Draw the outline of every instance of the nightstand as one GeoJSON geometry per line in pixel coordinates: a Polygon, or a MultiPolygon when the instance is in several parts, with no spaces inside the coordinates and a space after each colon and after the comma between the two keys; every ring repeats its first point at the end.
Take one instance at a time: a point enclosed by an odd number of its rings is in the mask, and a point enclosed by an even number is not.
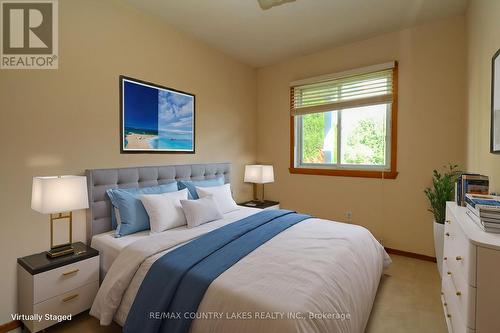
{"type": "Polygon", "coordinates": [[[280,209],[280,205],[279,202],[273,201],[269,201],[265,200],[264,202],[256,201],[250,201],[238,204],[241,206],[249,207],[254,208],[258,208],[263,210],[280,209]]]}
{"type": "Polygon", "coordinates": [[[43,252],[17,259],[18,283],[18,310],[20,315],[24,315],[23,324],[32,332],[37,332],[57,323],[62,320],[70,320],[72,316],[84,311],[91,307],[99,286],[99,252],[81,242],[72,243],[75,250],[74,254],[54,258],[50,258],[43,252]],[[50,314],[60,316],[50,318],[50,314]],[[38,321],[40,315],[42,320],[38,321]]]}

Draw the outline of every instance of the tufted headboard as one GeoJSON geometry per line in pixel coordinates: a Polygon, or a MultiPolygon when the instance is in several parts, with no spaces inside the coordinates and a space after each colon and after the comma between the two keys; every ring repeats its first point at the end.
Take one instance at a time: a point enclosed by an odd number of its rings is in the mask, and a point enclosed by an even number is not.
{"type": "Polygon", "coordinates": [[[114,188],[133,188],[160,185],[178,180],[197,180],[210,179],[222,175],[225,177],[225,183],[230,183],[230,163],[215,163],[213,164],[202,164],[180,165],[137,167],[105,169],[96,169],[86,170],[89,199],[89,208],[87,211],[87,242],[90,244],[93,235],[112,230],[111,221],[111,204],[106,192],[107,189],[114,188]]]}

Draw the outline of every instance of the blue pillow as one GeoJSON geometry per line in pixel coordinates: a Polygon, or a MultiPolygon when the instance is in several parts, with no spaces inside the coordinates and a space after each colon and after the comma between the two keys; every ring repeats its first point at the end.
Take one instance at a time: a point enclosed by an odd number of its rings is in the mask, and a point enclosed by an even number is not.
{"type": "Polygon", "coordinates": [[[188,191],[188,199],[200,199],[196,191],[196,186],[201,187],[210,187],[224,185],[224,180],[225,182],[224,176],[220,176],[212,179],[200,180],[184,180],[178,181],[178,189],[181,190],[187,187],[188,191]]]}
{"type": "MultiPolygon", "coordinates": [[[[178,191],[177,182],[173,182],[171,183],[157,186],[140,188],[116,189],[110,189],[106,191],[114,207],[118,208],[121,222],[116,228],[115,233],[115,237],[119,237],[140,231],[149,229],[150,227],[149,217],[142,203],[139,198],[140,195],[147,194],[157,194],[169,192],[174,192],[178,191]]],[[[116,223],[116,216],[115,218],[115,225],[116,223]]]]}
{"type": "MultiPolygon", "coordinates": [[[[173,192],[172,189],[171,184],[176,184],[175,180],[172,183],[166,184],[170,186],[168,186],[167,191],[165,191],[165,189],[164,185],[150,187],[140,188],[131,188],[119,189],[122,191],[137,194],[139,190],[140,191],[142,190],[148,192],[145,194],[158,194],[162,193],[167,192],[173,192]]],[[[118,225],[117,219],[115,211],[115,207],[118,208],[113,202],[112,197],[111,191],[115,190],[119,190],[117,189],[110,189],[106,191],[112,202],[111,213],[112,230],[116,230],[118,225]]],[[[174,190],[175,191],[178,189],[174,190]]]]}

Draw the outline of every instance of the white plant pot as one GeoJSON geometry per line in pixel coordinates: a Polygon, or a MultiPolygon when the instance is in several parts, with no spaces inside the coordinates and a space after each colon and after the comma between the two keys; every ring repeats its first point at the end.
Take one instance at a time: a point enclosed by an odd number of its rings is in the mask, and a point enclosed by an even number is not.
{"type": "Polygon", "coordinates": [[[434,221],[433,225],[434,237],[435,253],[437,262],[438,270],[441,277],[442,275],[443,253],[444,235],[444,224],[439,224],[434,221]]]}

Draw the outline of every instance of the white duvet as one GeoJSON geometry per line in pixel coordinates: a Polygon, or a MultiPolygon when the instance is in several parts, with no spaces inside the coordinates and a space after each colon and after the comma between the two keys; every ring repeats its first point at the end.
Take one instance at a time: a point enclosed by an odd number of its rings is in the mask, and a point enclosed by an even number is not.
{"type": "MultiPolygon", "coordinates": [[[[214,280],[206,292],[197,312],[198,318],[191,323],[191,333],[216,332],[220,333],[289,332],[329,332],[363,332],[366,325],[384,266],[390,264],[390,259],[383,248],[366,228],[358,226],[314,218],[310,218],[287,229],[252,252],[214,280]]],[[[152,235],[146,239],[139,240],[123,249],[109,270],[99,290],[89,314],[99,319],[102,325],[109,325],[113,319],[120,325],[124,324],[141,283],[152,264],[165,253],[203,234],[254,213],[259,210],[243,208],[238,211],[226,214],[224,219],[190,229],[183,227],[152,235]]]]}

